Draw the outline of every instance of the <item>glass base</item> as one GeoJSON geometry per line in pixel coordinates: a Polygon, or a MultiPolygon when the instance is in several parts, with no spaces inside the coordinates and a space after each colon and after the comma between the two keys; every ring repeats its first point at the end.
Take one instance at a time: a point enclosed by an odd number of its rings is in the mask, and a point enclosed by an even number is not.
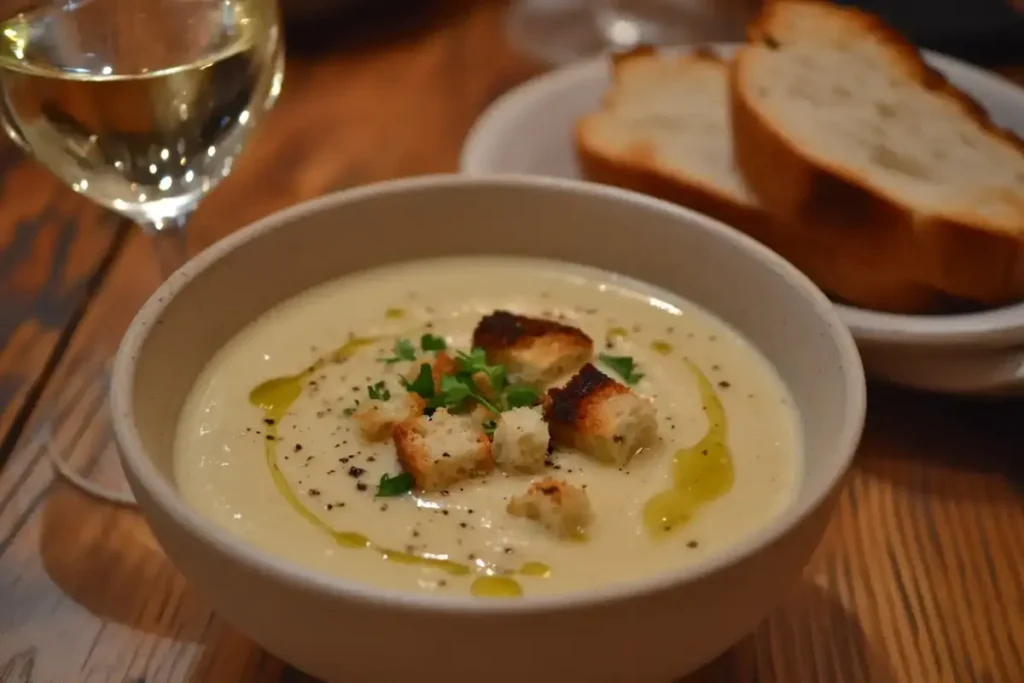
{"type": "Polygon", "coordinates": [[[744,40],[747,23],[754,17],[757,3],[750,0],[520,0],[510,7],[506,26],[509,41],[517,48],[548,64],[558,65],[597,55],[609,50],[624,51],[643,45],[679,46],[713,42],[734,42],[744,40]]]}

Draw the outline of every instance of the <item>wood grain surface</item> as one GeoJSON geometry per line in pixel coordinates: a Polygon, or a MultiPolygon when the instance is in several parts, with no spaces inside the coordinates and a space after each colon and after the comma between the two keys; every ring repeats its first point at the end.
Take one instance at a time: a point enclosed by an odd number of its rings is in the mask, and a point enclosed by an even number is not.
{"type": "MultiPolygon", "coordinates": [[[[55,480],[41,450],[47,443],[107,482],[119,482],[105,409],[106,366],[132,316],[157,283],[157,264],[145,240],[63,187],[9,146],[0,148],[0,477],[0,683],[229,683],[309,681],[268,655],[213,615],[169,563],[136,513],[94,502],[55,480]]],[[[828,535],[797,588],[756,632],[688,682],[1021,683],[1024,678],[1024,426],[1021,402],[964,402],[872,387],[867,433],[828,535]]],[[[193,251],[269,212],[331,190],[381,179],[455,169],[459,146],[472,121],[497,95],[539,70],[506,47],[501,35],[502,4],[478,1],[428,10],[419,2],[400,20],[373,11],[291,35],[285,94],[230,176],[197,212],[191,237],[193,251]]]]}

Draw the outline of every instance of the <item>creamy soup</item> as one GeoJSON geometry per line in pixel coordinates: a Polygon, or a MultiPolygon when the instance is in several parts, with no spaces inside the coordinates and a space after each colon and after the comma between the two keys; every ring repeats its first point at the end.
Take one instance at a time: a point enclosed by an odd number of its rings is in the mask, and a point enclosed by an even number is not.
{"type": "MultiPolygon", "coordinates": [[[[772,366],[734,330],[706,312],[674,296],[607,273],[548,261],[488,257],[428,260],[361,272],[315,288],[273,309],[245,328],[213,358],[193,388],[180,422],[175,449],[175,477],[188,504],[248,543],[313,570],[387,588],[455,595],[505,596],[562,593],[639,578],[684,566],[728,548],[770,521],[794,498],[802,454],[798,417],[788,394],[772,366]],[[432,492],[419,491],[402,471],[392,438],[371,441],[361,429],[357,411],[383,399],[405,394],[423,363],[431,363],[442,349],[453,357],[472,353],[472,334],[483,316],[501,310],[576,327],[593,340],[593,366],[655,407],[657,436],[624,464],[608,464],[576,450],[552,443],[541,472],[521,474],[494,468],[432,492]],[[556,480],[584,493],[590,508],[589,524],[573,537],[560,536],[534,518],[510,515],[509,504],[540,479],[556,480]]],[[[526,404],[541,402],[544,386],[522,400],[526,404]]],[[[490,433],[496,420],[490,415],[483,433],[490,433]]],[[[464,391],[453,378],[446,389],[464,391]]],[[[509,396],[521,387],[509,379],[509,396]]]]}

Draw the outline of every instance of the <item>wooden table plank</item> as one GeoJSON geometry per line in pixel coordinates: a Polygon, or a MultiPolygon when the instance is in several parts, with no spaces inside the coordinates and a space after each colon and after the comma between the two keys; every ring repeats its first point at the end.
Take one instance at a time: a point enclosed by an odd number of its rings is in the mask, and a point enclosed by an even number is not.
{"type": "MultiPolygon", "coordinates": [[[[868,429],[826,540],[791,595],[755,633],[691,681],[874,683],[1011,683],[1024,680],[1024,480],[1022,403],[969,403],[872,387],[868,429]]],[[[0,683],[119,682],[144,679],[148,683],[269,683],[308,680],[269,657],[218,619],[169,564],[137,514],[96,503],[54,481],[39,449],[44,438],[107,481],[119,481],[105,411],[106,363],[135,311],[156,284],[156,266],[145,240],[132,234],[75,331],[17,451],[0,475],[0,683]],[[46,432],[47,416],[56,416],[54,434],[46,432]]],[[[496,94],[533,72],[501,43],[499,5],[477,3],[421,36],[406,36],[401,42],[290,60],[283,99],[229,178],[195,216],[193,239],[195,249],[270,211],[336,188],[391,177],[454,169],[461,138],[478,113],[496,94]]],[[[32,217],[28,202],[17,209],[32,217]]]]}
{"type": "Polygon", "coordinates": [[[38,399],[62,349],[100,281],[109,268],[114,249],[125,233],[117,219],[74,193],[39,166],[25,159],[15,146],[5,139],[0,146],[0,301],[0,434],[0,466],[13,446],[31,408],[38,399]]]}

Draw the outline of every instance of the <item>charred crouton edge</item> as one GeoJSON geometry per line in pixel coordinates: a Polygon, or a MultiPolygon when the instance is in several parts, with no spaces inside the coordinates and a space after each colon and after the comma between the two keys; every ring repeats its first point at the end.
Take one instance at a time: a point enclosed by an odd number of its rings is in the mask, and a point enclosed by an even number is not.
{"type": "Polygon", "coordinates": [[[392,433],[392,429],[395,424],[421,415],[425,407],[425,400],[416,393],[404,393],[395,396],[386,401],[370,400],[362,403],[353,416],[359,426],[361,435],[365,440],[373,442],[386,440],[392,433]]]}
{"type": "Polygon", "coordinates": [[[490,441],[480,426],[470,417],[451,414],[443,408],[435,411],[431,417],[423,415],[394,424],[392,432],[399,461],[404,471],[412,475],[418,489],[425,491],[440,491],[448,488],[460,481],[487,473],[494,468],[490,441]]]}
{"type": "Polygon", "coordinates": [[[555,321],[518,315],[506,311],[498,310],[482,318],[473,332],[473,346],[484,350],[490,363],[504,365],[510,375],[519,381],[532,384],[542,384],[550,382],[576,369],[592,357],[594,344],[591,338],[578,328],[555,321]]]}
{"type": "Polygon", "coordinates": [[[583,536],[593,517],[589,498],[583,489],[550,477],[533,483],[524,494],[512,497],[507,506],[507,513],[540,522],[548,531],[562,538],[578,538],[583,536]]]}
{"type": "Polygon", "coordinates": [[[656,410],[650,401],[637,395],[627,387],[604,374],[592,364],[586,363],[564,387],[549,390],[544,399],[544,416],[549,425],[551,435],[556,444],[576,449],[600,461],[621,466],[625,464],[642,448],[652,445],[657,437],[656,410]]]}

